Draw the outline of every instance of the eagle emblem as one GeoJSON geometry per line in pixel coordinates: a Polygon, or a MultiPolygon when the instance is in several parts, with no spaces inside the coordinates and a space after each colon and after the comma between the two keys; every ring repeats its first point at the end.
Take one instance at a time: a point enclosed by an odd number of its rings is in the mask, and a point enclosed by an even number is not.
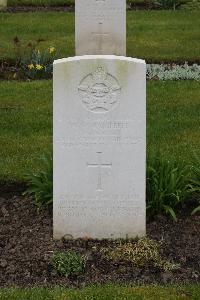
{"type": "Polygon", "coordinates": [[[85,107],[92,112],[103,113],[107,112],[114,108],[118,103],[120,96],[121,92],[121,88],[116,78],[107,72],[104,67],[99,66],[93,73],[89,74],[85,77],[83,79],[80,83],[78,90],[80,96],[85,107]]]}

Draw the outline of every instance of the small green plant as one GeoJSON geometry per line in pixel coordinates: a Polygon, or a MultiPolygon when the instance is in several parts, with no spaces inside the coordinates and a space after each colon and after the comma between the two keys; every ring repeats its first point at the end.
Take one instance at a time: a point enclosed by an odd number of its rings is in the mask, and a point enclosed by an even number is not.
{"type": "Polygon", "coordinates": [[[34,196],[35,201],[35,205],[40,209],[44,207],[46,207],[53,202],[53,163],[52,154],[44,154],[40,159],[42,167],[42,170],[37,172],[29,172],[26,176],[27,181],[28,179],[28,183],[29,187],[27,189],[24,193],[24,195],[30,195],[34,196]]]}
{"type": "Polygon", "coordinates": [[[165,271],[170,271],[179,268],[179,265],[170,262],[166,260],[163,260],[159,252],[160,250],[160,243],[157,242],[146,237],[140,239],[134,243],[130,243],[121,244],[114,249],[107,248],[103,248],[101,251],[103,255],[106,259],[111,260],[117,262],[123,261],[133,263],[133,265],[140,268],[149,265],[162,269],[165,271]]]}
{"type": "Polygon", "coordinates": [[[55,47],[52,46],[45,50],[45,51],[41,52],[37,49],[32,49],[30,57],[26,57],[21,61],[21,65],[25,76],[31,79],[46,79],[51,78],[53,70],[53,62],[58,56],[58,52],[55,47]]]}
{"type": "MultiPolygon", "coordinates": [[[[200,194],[200,158],[195,153],[195,160],[193,166],[191,168],[192,174],[192,178],[188,186],[189,192],[198,194],[199,196],[200,194]]],[[[199,206],[198,206],[192,211],[192,215],[197,214],[195,213],[200,212],[200,198],[199,201],[199,206]]]]}
{"type": "Polygon", "coordinates": [[[39,39],[35,41],[31,41],[27,43],[27,44],[22,41],[17,37],[19,36],[15,36],[13,39],[13,45],[15,57],[15,67],[21,67],[23,60],[25,60],[25,57],[28,61],[31,58],[32,54],[32,53],[39,45],[42,41],[44,41],[43,39],[39,39]]]}
{"type": "Polygon", "coordinates": [[[180,164],[176,164],[172,162],[164,160],[160,155],[156,156],[150,156],[147,164],[147,212],[152,216],[160,214],[169,214],[176,222],[177,218],[176,215],[176,211],[177,207],[181,205],[185,199],[188,192],[187,190],[188,178],[188,168],[180,164]]]}
{"type": "Polygon", "coordinates": [[[199,205],[192,211],[192,215],[196,215],[195,214],[200,212],[200,202],[199,200],[199,205]]]}
{"type": "Polygon", "coordinates": [[[199,81],[200,79],[200,66],[196,64],[191,65],[191,66],[187,64],[187,62],[186,61],[183,65],[169,64],[148,64],[147,67],[147,79],[168,80],[194,80],[199,81]]]}
{"type": "Polygon", "coordinates": [[[55,252],[51,258],[51,263],[59,275],[67,277],[72,276],[77,276],[83,273],[85,268],[85,257],[78,254],[74,251],[70,250],[71,251],[63,252],[55,252]]]}

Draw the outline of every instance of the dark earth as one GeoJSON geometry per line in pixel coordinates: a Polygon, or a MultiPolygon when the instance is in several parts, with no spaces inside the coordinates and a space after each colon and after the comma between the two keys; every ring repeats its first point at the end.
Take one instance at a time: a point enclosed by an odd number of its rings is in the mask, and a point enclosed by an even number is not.
{"type": "MultiPolygon", "coordinates": [[[[17,5],[19,6],[9,6],[1,10],[1,12],[17,13],[20,12],[46,12],[55,11],[59,12],[59,11],[63,12],[63,11],[67,12],[71,12],[75,10],[75,6],[73,5],[63,5],[55,6],[57,5],[44,6],[46,5],[40,6],[30,6],[32,5],[21,6],[17,5]]],[[[147,2],[132,4],[130,4],[127,6],[128,10],[156,10],[160,9],[160,8],[153,5],[153,3],[147,1],[147,2]]]]}
{"type": "Polygon", "coordinates": [[[122,283],[145,284],[157,283],[161,284],[172,283],[200,283],[200,215],[191,216],[191,207],[185,207],[178,217],[178,221],[175,222],[165,217],[158,217],[153,221],[148,221],[147,226],[147,231],[148,237],[157,240],[162,240],[161,252],[163,258],[181,264],[180,269],[172,272],[164,272],[157,268],[148,265],[141,269],[134,267],[131,263],[119,262],[121,263],[108,262],[100,255],[100,248],[108,246],[116,246],[116,241],[79,240],[57,241],[53,241],[52,236],[52,208],[39,212],[38,213],[32,199],[21,196],[24,186],[16,187],[5,186],[0,186],[0,287],[11,286],[21,286],[19,287],[63,285],[73,287],[83,287],[92,283],[122,283]],[[59,276],[49,263],[50,258],[53,252],[58,249],[63,250],[72,249],[87,256],[86,270],[84,274],[78,277],[70,278],[64,278],[59,276]]]}

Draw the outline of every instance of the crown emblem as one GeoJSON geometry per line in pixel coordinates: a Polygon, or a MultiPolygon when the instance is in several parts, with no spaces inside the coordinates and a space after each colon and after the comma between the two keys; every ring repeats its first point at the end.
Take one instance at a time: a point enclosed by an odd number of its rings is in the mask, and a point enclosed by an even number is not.
{"type": "Polygon", "coordinates": [[[105,69],[102,67],[97,67],[96,71],[92,74],[93,78],[93,80],[97,82],[101,82],[105,80],[107,76],[105,69]]]}
{"type": "Polygon", "coordinates": [[[104,67],[98,66],[96,70],[92,73],[87,75],[80,83],[78,88],[79,94],[85,107],[90,111],[100,113],[107,112],[114,108],[118,102],[120,97],[121,89],[118,82],[116,78],[107,72],[104,67]]]}

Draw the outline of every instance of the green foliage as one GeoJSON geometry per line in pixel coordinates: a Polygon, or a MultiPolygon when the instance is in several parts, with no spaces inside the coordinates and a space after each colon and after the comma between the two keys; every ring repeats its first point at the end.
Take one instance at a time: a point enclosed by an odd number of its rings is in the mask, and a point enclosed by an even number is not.
{"type": "Polygon", "coordinates": [[[150,265],[161,269],[165,271],[171,271],[176,269],[180,266],[178,265],[162,259],[159,252],[160,250],[160,243],[145,237],[140,239],[134,243],[129,243],[121,244],[114,249],[106,248],[102,248],[102,253],[105,258],[111,260],[115,262],[119,262],[121,261],[133,263],[134,266],[139,267],[145,267],[146,265],[150,265]]]}
{"type": "MultiPolygon", "coordinates": [[[[195,153],[195,159],[194,163],[191,168],[192,174],[192,178],[188,186],[189,190],[189,192],[193,193],[197,193],[199,198],[200,196],[200,158],[195,153]]],[[[193,210],[192,215],[196,214],[196,213],[200,212],[200,205],[193,210]]],[[[200,203],[200,198],[199,200],[199,205],[200,203]]]]}
{"type": "Polygon", "coordinates": [[[192,178],[194,179],[190,180],[190,184],[189,186],[191,191],[194,192],[200,192],[200,159],[197,155],[196,153],[195,156],[195,160],[191,168],[192,174],[192,178]]]}
{"type": "Polygon", "coordinates": [[[168,214],[175,220],[177,220],[176,213],[176,209],[182,204],[185,199],[187,194],[188,172],[188,168],[180,164],[175,163],[162,158],[159,154],[156,156],[151,156],[148,161],[147,166],[147,209],[148,213],[152,216],[159,214],[168,214]]]}
{"type": "Polygon", "coordinates": [[[200,202],[199,200],[199,205],[192,211],[192,215],[195,215],[196,213],[200,213],[200,202]]]}
{"type": "Polygon", "coordinates": [[[85,257],[82,256],[71,250],[70,250],[66,252],[55,252],[51,258],[51,263],[58,273],[59,274],[62,276],[68,277],[71,276],[77,276],[83,273],[85,268],[85,257]]]}
{"type": "Polygon", "coordinates": [[[15,36],[13,39],[13,47],[15,59],[15,65],[16,67],[20,67],[23,59],[25,59],[25,57],[29,57],[30,58],[32,53],[37,46],[44,40],[40,39],[36,40],[37,41],[32,41],[27,43],[23,43],[22,40],[19,39],[18,36],[15,36]]]}
{"type": "Polygon", "coordinates": [[[47,79],[52,77],[53,69],[53,61],[58,57],[58,53],[55,47],[49,47],[49,48],[42,52],[41,52],[37,49],[32,49],[31,53],[32,54],[28,57],[23,58],[22,63],[21,61],[22,68],[24,72],[24,75],[31,79],[47,79]]]}
{"type": "Polygon", "coordinates": [[[50,154],[45,154],[40,158],[42,168],[40,171],[36,172],[29,172],[26,176],[29,185],[28,189],[24,192],[24,195],[33,195],[35,200],[35,205],[40,209],[44,207],[46,207],[53,202],[53,166],[52,155],[50,154]]]}

